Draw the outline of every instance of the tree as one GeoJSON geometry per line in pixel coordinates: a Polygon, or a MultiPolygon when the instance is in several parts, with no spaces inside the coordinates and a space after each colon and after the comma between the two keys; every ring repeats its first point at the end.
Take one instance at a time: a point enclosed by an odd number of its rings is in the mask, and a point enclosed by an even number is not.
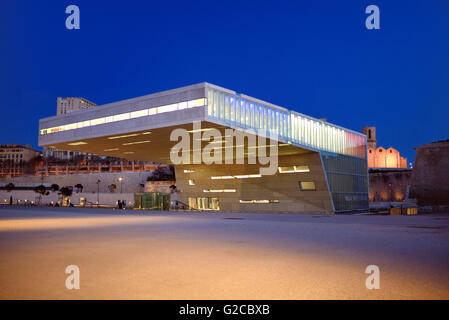
{"type": "Polygon", "coordinates": [[[50,187],[53,192],[55,192],[59,190],[59,185],[57,184],[52,184],[51,187],[50,187]]]}
{"type": "Polygon", "coordinates": [[[34,188],[34,191],[39,194],[42,195],[48,195],[49,193],[49,192],[45,186],[41,184],[41,185],[38,186],[34,188]]]}
{"type": "Polygon", "coordinates": [[[61,202],[63,206],[65,205],[69,205],[70,203],[70,199],[67,203],[65,200],[71,196],[72,196],[73,190],[74,189],[70,186],[65,186],[60,189],[58,193],[62,196],[61,202]]]}
{"type": "Polygon", "coordinates": [[[41,202],[42,196],[48,195],[49,193],[44,185],[40,184],[42,185],[37,186],[33,189],[35,192],[39,194],[39,199],[37,204],[40,204],[41,202]]]}
{"type": "Polygon", "coordinates": [[[117,190],[117,186],[116,184],[112,184],[108,186],[109,190],[111,193],[115,192],[116,188],[117,190]]]}
{"type": "Polygon", "coordinates": [[[15,186],[13,183],[8,183],[5,187],[8,192],[12,192],[10,191],[14,190],[15,186]]]}
{"type": "Polygon", "coordinates": [[[83,190],[83,185],[78,183],[78,184],[75,185],[76,190],[77,194],[78,192],[82,192],[83,190]]]}
{"type": "Polygon", "coordinates": [[[72,196],[73,192],[74,191],[70,188],[68,187],[64,187],[60,189],[59,192],[63,197],[68,197],[72,196]]]}

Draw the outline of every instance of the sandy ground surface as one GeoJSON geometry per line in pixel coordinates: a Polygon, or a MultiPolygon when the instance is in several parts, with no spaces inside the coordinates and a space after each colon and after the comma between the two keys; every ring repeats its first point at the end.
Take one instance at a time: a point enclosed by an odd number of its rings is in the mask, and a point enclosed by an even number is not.
{"type": "Polygon", "coordinates": [[[37,208],[1,206],[0,211],[0,299],[449,299],[449,214],[417,216],[319,215],[143,212],[96,209],[61,208],[37,208]],[[365,286],[365,267],[375,264],[380,268],[380,290],[368,290],[365,286]],[[68,275],[64,272],[68,265],[77,265],[80,270],[80,290],[69,290],[64,286],[68,275]]]}

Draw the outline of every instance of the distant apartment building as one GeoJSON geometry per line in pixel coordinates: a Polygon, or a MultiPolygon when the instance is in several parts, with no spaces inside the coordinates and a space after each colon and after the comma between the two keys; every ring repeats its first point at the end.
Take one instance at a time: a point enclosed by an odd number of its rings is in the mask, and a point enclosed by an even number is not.
{"type": "Polygon", "coordinates": [[[52,157],[63,160],[69,160],[76,156],[81,155],[83,155],[83,153],[71,151],[61,150],[53,148],[48,147],[44,147],[42,153],[44,158],[48,158],[52,157]]]}
{"type": "Polygon", "coordinates": [[[0,145],[0,162],[4,162],[9,160],[15,163],[26,162],[39,155],[39,151],[32,149],[30,145],[5,144],[7,145],[0,145]]]}
{"type": "MultiPolygon", "coordinates": [[[[88,109],[97,106],[96,104],[84,98],[80,97],[57,97],[57,116],[68,114],[76,111],[88,109]]],[[[52,157],[63,160],[68,160],[83,153],[57,149],[55,148],[43,148],[43,156],[46,158],[52,157]]]]}
{"type": "Polygon", "coordinates": [[[387,148],[377,147],[376,131],[376,127],[363,127],[362,132],[367,136],[368,156],[368,168],[407,168],[407,158],[401,157],[399,151],[391,147],[387,148]]]}
{"type": "Polygon", "coordinates": [[[24,169],[27,170],[26,165],[29,161],[38,156],[40,153],[39,151],[32,149],[30,145],[5,144],[7,145],[0,145],[0,177],[8,177],[19,176],[24,174],[24,169]]]}
{"type": "Polygon", "coordinates": [[[80,97],[67,97],[63,98],[58,96],[57,101],[57,115],[69,114],[75,111],[83,110],[91,108],[96,106],[96,104],[85,99],[80,97]]]}

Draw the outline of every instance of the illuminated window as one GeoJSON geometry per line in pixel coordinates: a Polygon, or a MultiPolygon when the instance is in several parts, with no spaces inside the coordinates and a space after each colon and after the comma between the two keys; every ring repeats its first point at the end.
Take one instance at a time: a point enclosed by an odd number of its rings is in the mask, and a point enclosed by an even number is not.
{"type": "Polygon", "coordinates": [[[261,174],[251,174],[249,175],[238,175],[234,176],[234,178],[239,179],[255,178],[260,178],[262,177],[261,174]]]}
{"type": "Polygon", "coordinates": [[[114,115],[113,117],[114,122],[116,121],[120,121],[129,119],[130,117],[130,113],[124,113],[122,114],[114,115]]]}
{"type": "Polygon", "coordinates": [[[91,126],[97,125],[105,123],[105,118],[97,118],[99,119],[95,119],[91,120],[91,126]]]}
{"type": "Polygon", "coordinates": [[[201,99],[191,100],[187,102],[188,108],[198,107],[206,105],[205,98],[199,98],[201,99]]]}
{"type": "Polygon", "coordinates": [[[127,135],[123,135],[117,136],[109,137],[107,138],[111,140],[116,139],[126,138],[129,137],[137,136],[140,134],[129,134],[127,135]]]}
{"type": "Polygon", "coordinates": [[[182,110],[188,108],[188,103],[186,102],[180,102],[182,103],[178,103],[178,107],[177,110],[182,110]]]}
{"type": "Polygon", "coordinates": [[[213,130],[213,128],[202,128],[204,129],[200,129],[190,130],[186,132],[192,133],[201,132],[213,130]]]}
{"type": "Polygon", "coordinates": [[[264,204],[275,203],[279,203],[279,200],[240,200],[240,203],[247,204],[264,204]]]}
{"type": "Polygon", "coordinates": [[[195,185],[195,184],[194,180],[190,179],[189,181],[189,185],[192,185],[190,186],[194,185],[195,185]]]}
{"type": "Polygon", "coordinates": [[[84,145],[88,143],[81,141],[80,141],[79,142],[69,143],[67,144],[71,146],[84,145]]]}
{"type": "Polygon", "coordinates": [[[121,144],[125,146],[128,145],[133,145],[138,144],[149,143],[152,141],[148,140],[143,140],[145,141],[139,141],[133,142],[125,143],[121,144]]]}
{"type": "Polygon", "coordinates": [[[236,192],[236,189],[203,189],[203,192],[206,193],[231,193],[236,192]]]}
{"type": "Polygon", "coordinates": [[[131,112],[131,116],[129,117],[133,118],[136,118],[146,116],[148,116],[148,109],[144,109],[146,110],[143,110],[131,112]]]}
{"type": "Polygon", "coordinates": [[[189,207],[199,210],[220,210],[218,198],[204,197],[196,197],[198,198],[189,197],[188,200],[189,207]]]}
{"type": "Polygon", "coordinates": [[[256,178],[260,178],[263,176],[260,174],[251,174],[247,175],[243,175],[225,176],[211,176],[212,181],[213,180],[230,179],[239,179],[256,178]]]}
{"type": "Polygon", "coordinates": [[[185,169],[184,172],[185,173],[193,173],[196,171],[192,170],[185,169]]]}
{"type": "Polygon", "coordinates": [[[228,179],[234,179],[234,177],[232,176],[211,176],[212,181],[213,180],[228,179]]]}
{"type": "Polygon", "coordinates": [[[177,110],[177,104],[172,104],[170,105],[162,106],[157,108],[157,112],[160,113],[170,112],[173,111],[177,110]]]}
{"type": "Polygon", "coordinates": [[[39,133],[41,135],[80,128],[92,126],[100,124],[113,122],[153,115],[160,113],[170,112],[183,109],[190,108],[198,107],[207,105],[207,98],[201,98],[188,101],[181,102],[173,104],[167,105],[141,110],[106,117],[69,124],[58,127],[48,128],[40,130],[39,133]]]}
{"type": "Polygon", "coordinates": [[[278,167],[279,173],[299,173],[310,172],[310,170],[308,166],[288,166],[286,167],[278,167]]]}
{"type": "Polygon", "coordinates": [[[299,184],[300,190],[303,191],[315,191],[316,189],[315,183],[312,181],[300,181],[299,184]]]}

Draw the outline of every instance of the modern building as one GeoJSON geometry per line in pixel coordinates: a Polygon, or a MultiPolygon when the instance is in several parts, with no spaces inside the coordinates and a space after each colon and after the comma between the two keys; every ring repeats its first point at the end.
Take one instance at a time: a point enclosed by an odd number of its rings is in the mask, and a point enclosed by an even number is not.
{"type": "Polygon", "coordinates": [[[400,152],[391,147],[389,148],[377,147],[376,131],[376,127],[363,127],[362,132],[367,136],[368,154],[368,168],[407,168],[407,159],[400,156],[400,152]]]}
{"type": "Polygon", "coordinates": [[[366,136],[362,134],[230,90],[207,83],[202,83],[112,103],[85,110],[75,111],[62,117],[51,117],[39,120],[39,146],[138,160],[174,164],[179,201],[195,209],[240,212],[317,212],[326,213],[368,210],[368,182],[366,136]],[[265,171],[274,164],[275,168],[268,175],[265,171]],[[247,137],[238,141],[242,134],[247,137]]]}

